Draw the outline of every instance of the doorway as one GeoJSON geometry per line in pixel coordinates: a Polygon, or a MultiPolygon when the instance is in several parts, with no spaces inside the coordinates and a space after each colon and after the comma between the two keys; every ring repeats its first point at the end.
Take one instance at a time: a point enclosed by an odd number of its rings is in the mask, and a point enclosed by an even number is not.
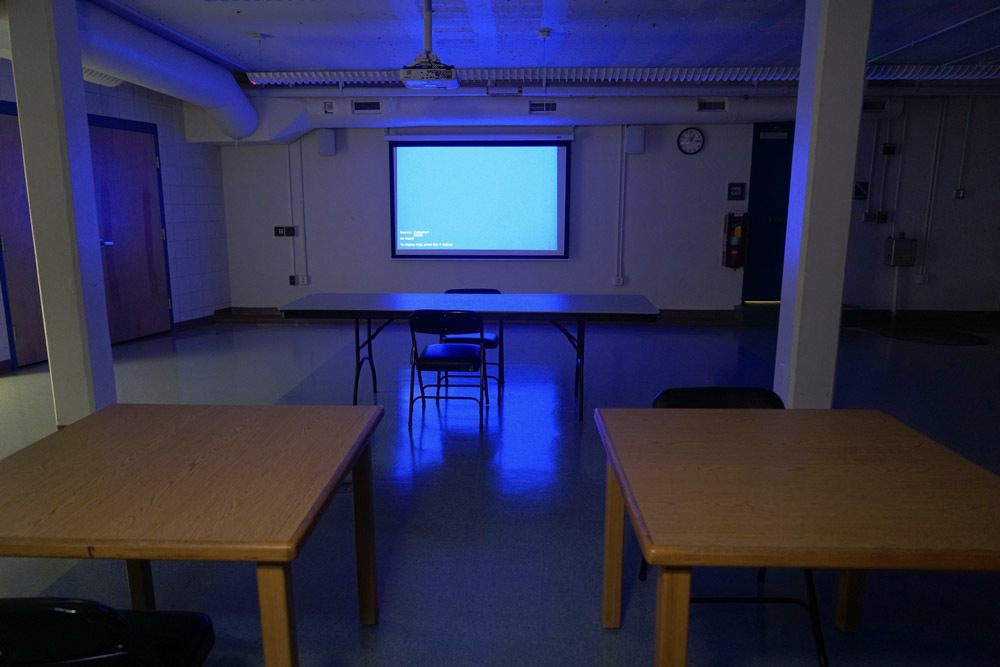
{"type": "Polygon", "coordinates": [[[749,224],[746,233],[746,256],[743,279],[743,303],[780,302],[792,156],[794,139],[794,122],[756,123],[754,129],[748,207],[749,224]]]}
{"type": "MultiPolygon", "coordinates": [[[[90,137],[111,343],[115,343],[169,330],[172,320],[155,125],[94,116],[90,116],[90,137]]],[[[11,104],[8,109],[0,109],[0,235],[2,239],[3,271],[12,367],[25,366],[47,358],[17,119],[11,104]]]]}

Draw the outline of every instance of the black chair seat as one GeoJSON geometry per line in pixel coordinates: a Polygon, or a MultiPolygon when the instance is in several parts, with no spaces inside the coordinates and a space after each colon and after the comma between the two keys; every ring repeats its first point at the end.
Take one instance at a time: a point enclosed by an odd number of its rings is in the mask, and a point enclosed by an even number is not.
{"type": "Polygon", "coordinates": [[[411,340],[410,373],[410,392],[408,426],[412,427],[414,403],[419,400],[424,407],[428,397],[436,401],[454,399],[475,401],[479,408],[479,429],[484,430],[483,410],[489,399],[486,384],[487,380],[485,354],[486,347],[481,316],[476,311],[460,311],[426,310],[416,310],[409,317],[411,340]],[[418,334],[425,337],[433,335],[439,341],[421,348],[418,343],[418,334]],[[446,336],[462,337],[466,340],[472,339],[476,342],[446,343],[439,342],[446,336]],[[423,371],[437,372],[437,381],[432,383],[424,383],[423,371]],[[478,396],[463,395],[464,392],[452,393],[450,389],[473,388],[477,390],[478,396]],[[415,381],[419,378],[419,395],[415,393],[415,381]],[[427,393],[430,388],[436,389],[433,395],[427,393]],[[452,382],[452,378],[467,381],[463,382],[452,382]],[[443,396],[440,389],[445,389],[443,396]]]}
{"type": "MultiPolygon", "coordinates": [[[[455,334],[442,337],[442,343],[458,343],[479,344],[479,339],[478,335],[465,335],[455,334]]],[[[495,333],[484,333],[483,337],[485,349],[496,349],[499,344],[499,336],[495,333]]]]}
{"type": "Polygon", "coordinates": [[[449,343],[445,344],[430,344],[421,353],[417,361],[417,370],[436,371],[474,372],[479,370],[481,353],[478,344],[456,343],[449,343]]]}
{"type": "MultiPolygon", "coordinates": [[[[497,350],[496,361],[486,361],[486,366],[496,366],[496,375],[488,375],[488,377],[496,381],[498,390],[502,390],[504,383],[504,325],[503,320],[498,320],[498,331],[494,333],[484,331],[483,340],[483,348],[489,350],[497,350]]],[[[454,288],[446,290],[447,294],[501,294],[501,290],[494,288],[454,288]]],[[[444,336],[441,342],[458,343],[479,343],[479,339],[474,336],[459,333],[444,336]]]]}

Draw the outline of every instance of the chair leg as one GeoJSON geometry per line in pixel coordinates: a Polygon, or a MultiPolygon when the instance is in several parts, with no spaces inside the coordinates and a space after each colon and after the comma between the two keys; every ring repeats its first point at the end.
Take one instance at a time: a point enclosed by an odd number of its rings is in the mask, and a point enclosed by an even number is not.
{"type": "Polygon", "coordinates": [[[480,366],[480,380],[479,403],[479,430],[482,431],[484,424],[484,398],[488,398],[488,394],[483,395],[486,391],[486,368],[485,361],[484,359],[480,366]]]}
{"type": "Polygon", "coordinates": [[[807,591],[809,612],[817,653],[817,660],[820,667],[828,667],[829,664],[824,641],[818,607],[817,599],[812,570],[808,568],[803,569],[807,591]]]}
{"type": "Polygon", "coordinates": [[[410,385],[408,415],[408,426],[412,428],[412,416],[414,399],[413,395],[414,391],[415,369],[415,365],[411,362],[410,385]]]}
{"type": "Polygon", "coordinates": [[[490,404],[490,401],[488,387],[488,376],[486,376],[486,371],[487,365],[484,360],[481,366],[484,387],[485,399],[486,406],[490,404]]]}
{"type": "Polygon", "coordinates": [[[498,377],[500,388],[502,389],[505,381],[504,370],[504,351],[503,322],[500,321],[499,325],[498,363],[498,377]]]}
{"type": "Polygon", "coordinates": [[[418,368],[417,372],[417,378],[420,389],[420,395],[419,397],[422,404],[422,408],[426,406],[425,386],[423,382],[422,376],[422,372],[418,368]]]}

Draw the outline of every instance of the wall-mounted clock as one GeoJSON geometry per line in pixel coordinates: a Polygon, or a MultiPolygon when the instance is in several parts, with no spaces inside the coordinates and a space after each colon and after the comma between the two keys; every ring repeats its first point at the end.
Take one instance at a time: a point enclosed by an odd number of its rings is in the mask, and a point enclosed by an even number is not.
{"type": "Polygon", "coordinates": [[[694,127],[690,127],[681,131],[677,138],[677,145],[680,151],[685,154],[690,155],[698,153],[704,147],[704,135],[700,129],[694,127]]]}

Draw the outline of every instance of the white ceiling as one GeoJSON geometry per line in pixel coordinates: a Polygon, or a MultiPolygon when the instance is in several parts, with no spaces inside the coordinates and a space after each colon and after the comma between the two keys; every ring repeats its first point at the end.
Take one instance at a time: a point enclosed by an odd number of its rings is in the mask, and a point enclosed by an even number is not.
{"type": "MultiPolygon", "coordinates": [[[[798,66],[805,0],[433,0],[433,50],[444,63],[459,68],[741,66],[798,66]],[[541,28],[551,29],[551,37],[539,38],[541,28]]],[[[296,70],[392,69],[410,64],[423,50],[423,0],[91,0],[97,4],[200,53],[236,73],[296,70]]],[[[1000,3],[996,0],[875,0],[868,57],[875,64],[1000,64],[1000,3]]]]}

